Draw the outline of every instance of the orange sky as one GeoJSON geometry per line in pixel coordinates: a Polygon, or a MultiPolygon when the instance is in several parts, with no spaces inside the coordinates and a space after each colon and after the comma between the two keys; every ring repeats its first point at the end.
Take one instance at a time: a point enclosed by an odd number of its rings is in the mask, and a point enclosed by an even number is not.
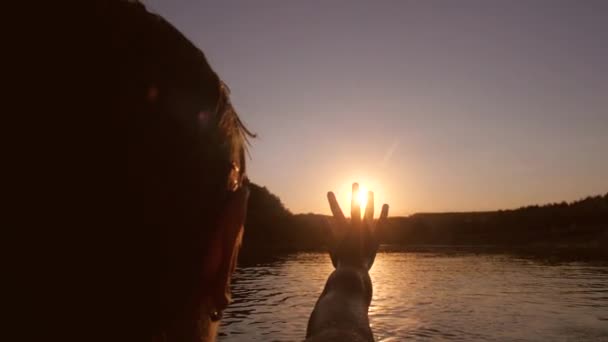
{"type": "Polygon", "coordinates": [[[608,19],[608,1],[398,1],[392,2],[358,1],[216,2],[147,0],[146,5],[169,20],[206,53],[212,66],[232,89],[232,99],[244,122],[260,137],[252,141],[249,178],[275,192],[292,212],[329,213],[324,194],[333,189],[346,205],[351,182],[357,181],[376,192],[378,201],[390,203],[392,216],[419,212],[487,210],[567,200],[608,192],[608,62],[608,19]]]}

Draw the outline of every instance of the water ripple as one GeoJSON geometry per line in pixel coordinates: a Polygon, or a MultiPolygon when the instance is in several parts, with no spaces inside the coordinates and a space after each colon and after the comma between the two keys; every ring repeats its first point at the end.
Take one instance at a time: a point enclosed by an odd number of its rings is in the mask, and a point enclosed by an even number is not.
{"type": "MultiPolygon", "coordinates": [[[[474,255],[446,255],[430,253],[379,253],[370,274],[374,283],[374,296],[370,311],[370,320],[377,341],[390,342],[406,340],[492,341],[608,340],[608,267],[579,263],[549,264],[504,256],[474,255]]],[[[234,301],[224,315],[219,341],[301,341],[304,337],[308,318],[332,268],[326,254],[303,253],[288,256],[274,262],[238,268],[234,278],[233,291],[234,301]]]]}

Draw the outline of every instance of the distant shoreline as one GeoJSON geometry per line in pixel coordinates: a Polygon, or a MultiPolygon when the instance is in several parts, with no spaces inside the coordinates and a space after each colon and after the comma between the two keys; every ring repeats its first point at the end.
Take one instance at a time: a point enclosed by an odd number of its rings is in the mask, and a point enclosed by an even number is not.
{"type": "MultiPolygon", "coordinates": [[[[578,201],[526,206],[518,209],[485,212],[441,213],[414,214],[406,217],[391,217],[378,235],[384,251],[419,252],[509,254],[559,260],[608,260],[608,194],[586,197],[578,201]]],[[[252,184],[243,244],[243,259],[255,259],[257,255],[277,255],[296,252],[325,252],[331,240],[329,225],[330,216],[317,214],[293,214],[286,209],[278,197],[265,188],[252,184]]]]}
{"type": "MultiPolygon", "coordinates": [[[[551,246],[526,245],[518,246],[483,245],[406,245],[384,244],[380,246],[379,253],[410,253],[450,255],[506,255],[514,257],[528,258],[548,262],[598,262],[602,264],[608,264],[608,252],[605,248],[595,247],[551,246]]],[[[245,249],[239,259],[241,264],[247,264],[267,261],[299,253],[323,253],[327,251],[326,247],[297,249],[275,248],[268,246],[262,249],[245,249]]]]}
{"type": "Polygon", "coordinates": [[[427,253],[454,254],[504,254],[516,256],[540,258],[548,260],[563,261],[604,261],[608,262],[608,249],[595,246],[570,246],[548,245],[531,245],[511,246],[489,245],[412,245],[408,246],[388,245],[382,245],[380,251],[389,253],[394,252],[427,253]]]}

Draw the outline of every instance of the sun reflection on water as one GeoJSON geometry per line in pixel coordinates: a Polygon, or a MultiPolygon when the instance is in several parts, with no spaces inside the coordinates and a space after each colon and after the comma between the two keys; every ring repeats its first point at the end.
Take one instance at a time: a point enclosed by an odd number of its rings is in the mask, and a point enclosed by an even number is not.
{"type": "MultiPolygon", "coordinates": [[[[404,252],[380,252],[370,272],[374,288],[373,300],[368,312],[376,341],[433,340],[499,341],[508,340],[605,340],[608,333],[606,310],[608,306],[606,291],[608,284],[608,267],[599,265],[567,264],[551,266],[501,255],[413,253],[404,252]]],[[[327,253],[299,253],[237,269],[233,285],[233,302],[225,313],[219,338],[221,342],[256,341],[301,341],[305,335],[308,319],[329,275],[333,270],[327,253]]]]}

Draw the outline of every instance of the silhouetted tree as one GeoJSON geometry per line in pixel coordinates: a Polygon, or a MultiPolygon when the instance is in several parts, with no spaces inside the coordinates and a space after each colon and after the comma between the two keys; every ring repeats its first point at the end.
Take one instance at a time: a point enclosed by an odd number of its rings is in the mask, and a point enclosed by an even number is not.
{"type": "Polygon", "coordinates": [[[263,247],[275,246],[280,247],[285,234],[282,230],[289,229],[289,220],[292,215],[285,207],[279,198],[270,192],[267,188],[251,183],[250,186],[250,195],[243,243],[243,247],[245,251],[259,247],[263,247]]]}
{"type": "MultiPolygon", "coordinates": [[[[538,245],[563,246],[582,246],[608,249],[608,194],[589,197],[570,203],[564,202],[542,205],[531,205],[512,210],[501,210],[489,212],[437,213],[414,214],[408,217],[390,217],[386,228],[378,234],[382,243],[405,245],[483,245],[508,246],[538,245]]],[[[324,215],[308,214],[294,215],[287,210],[279,198],[264,187],[252,184],[244,241],[244,252],[272,251],[323,250],[327,244],[329,236],[328,227],[328,217],[324,215]]]]}

